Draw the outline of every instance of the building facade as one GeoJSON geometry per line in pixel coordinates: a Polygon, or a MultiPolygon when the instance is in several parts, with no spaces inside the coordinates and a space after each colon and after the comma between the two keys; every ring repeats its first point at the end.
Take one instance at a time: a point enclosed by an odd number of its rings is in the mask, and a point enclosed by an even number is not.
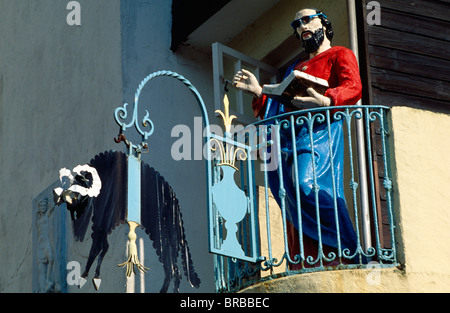
{"type": "MultiPolygon", "coordinates": [[[[214,110],[222,110],[226,85],[239,65],[256,70],[266,82],[277,81],[292,61],[302,56],[303,52],[289,25],[296,12],[304,7],[317,7],[326,12],[335,29],[333,44],[351,48],[359,59],[364,88],[362,104],[392,107],[388,114],[390,151],[389,158],[393,210],[395,214],[395,235],[396,263],[381,272],[381,283],[373,285],[367,279],[375,272],[370,268],[303,273],[252,285],[255,291],[302,292],[307,291],[334,292],[447,291],[450,275],[444,261],[450,254],[445,243],[450,215],[447,187],[450,170],[444,157],[450,148],[445,140],[449,123],[448,94],[448,23],[445,13],[449,8],[445,1],[330,1],[286,0],[232,1],[99,0],[59,1],[55,0],[25,1],[2,0],[0,4],[0,23],[5,30],[0,37],[0,157],[1,162],[0,225],[0,292],[217,292],[217,257],[209,252],[207,171],[203,154],[205,115],[187,85],[172,77],[160,77],[150,80],[140,94],[140,116],[147,111],[154,127],[141,161],[155,169],[171,187],[180,205],[178,222],[169,224],[182,233],[191,257],[188,266],[176,241],[166,241],[159,247],[143,228],[136,231],[140,261],[150,270],[127,278],[124,269],[116,266],[127,259],[128,225],[119,223],[107,236],[109,248],[102,261],[100,286],[92,284],[97,263],[95,259],[84,286],[79,288],[79,279],[94,247],[93,224],[88,223],[83,242],[75,240],[70,212],[65,205],[55,207],[53,190],[61,185],[60,168],[74,169],[109,151],[125,154],[129,152],[124,142],[116,143],[120,130],[113,113],[127,102],[131,111],[139,85],[150,74],[165,70],[180,74],[197,89],[204,102],[210,124],[223,126],[214,110]],[[195,284],[184,268],[192,269],[201,281],[195,284]],[[173,252],[167,263],[161,256],[166,248],[173,252]]],[[[231,113],[237,116],[236,123],[246,125],[257,122],[249,108],[250,98],[232,89],[228,93],[231,113]]],[[[376,201],[374,212],[387,213],[385,177],[377,172],[379,181],[374,188],[376,201]]],[[[391,240],[389,222],[379,220],[381,238],[388,246],[391,240]]],[[[125,132],[127,140],[140,144],[141,137],[132,127],[125,132]]],[[[375,156],[379,149],[377,127],[370,130],[375,156]]],[[[383,159],[374,158],[368,166],[384,172],[383,159]]]]}

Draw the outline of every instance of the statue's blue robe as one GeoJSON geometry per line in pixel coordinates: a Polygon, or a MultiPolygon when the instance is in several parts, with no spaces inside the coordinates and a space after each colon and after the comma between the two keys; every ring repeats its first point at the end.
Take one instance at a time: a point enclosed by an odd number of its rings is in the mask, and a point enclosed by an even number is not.
{"type": "MultiPolygon", "coordinates": [[[[357,244],[357,236],[352,222],[350,218],[344,193],[344,138],[343,121],[332,118],[334,112],[330,111],[330,132],[326,120],[322,122],[315,119],[312,130],[312,143],[308,124],[306,119],[302,125],[295,125],[296,155],[293,150],[291,128],[280,127],[280,144],[283,181],[280,185],[280,174],[278,170],[269,172],[269,185],[276,200],[281,207],[283,203],[279,190],[285,190],[284,202],[288,221],[297,229],[299,229],[298,212],[301,211],[302,233],[318,243],[320,235],[321,244],[334,248],[338,248],[340,242],[341,251],[349,248],[348,254],[354,254],[357,244]],[[295,173],[297,173],[299,182],[300,208],[297,204],[295,173]],[[297,156],[298,170],[294,166],[294,156],[297,156]],[[318,187],[316,192],[314,185],[318,187]]],[[[361,97],[362,88],[356,59],[350,50],[340,47],[335,47],[310,60],[292,65],[287,71],[286,76],[296,69],[327,80],[330,86],[325,95],[331,98],[334,106],[355,104],[361,97]]],[[[252,104],[255,114],[266,119],[289,111],[283,104],[264,96],[252,104]]]]}

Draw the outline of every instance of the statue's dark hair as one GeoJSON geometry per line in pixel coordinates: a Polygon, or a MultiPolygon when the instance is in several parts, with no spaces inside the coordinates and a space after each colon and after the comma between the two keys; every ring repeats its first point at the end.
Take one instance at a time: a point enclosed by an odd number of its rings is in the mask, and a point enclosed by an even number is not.
{"type": "MultiPolygon", "coordinates": [[[[331,23],[328,19],[323,16],[319,16],[319,17],[321,20],[322,25],[324,26],[326,31],[325,32],[326,36],[330,42],[331,42],[334,36],[334,33],[333,28],[331,23]]],[[[321,13],[325,15],[325,16],[327,15],[320,10],[313,8],[309,9],[311,10],[315,10],[317,14],[321,13]]],[[[300,39],[300,35],[298,34],[297,30],[294,30],[294,36],[298,39],[300,39]]],[[[308,9],[310,8],[305,8],[308,9]]]]}

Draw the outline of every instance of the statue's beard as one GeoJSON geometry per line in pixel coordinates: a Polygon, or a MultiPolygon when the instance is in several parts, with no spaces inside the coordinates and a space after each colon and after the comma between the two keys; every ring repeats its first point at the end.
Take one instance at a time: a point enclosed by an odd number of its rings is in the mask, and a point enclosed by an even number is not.
{"type": "Polygon", "coordinates": [[[324,40],[324,33],[323,28],[319,28],[319,29],[315,31],[309,39],[303,39],[303,35],[306,33],[304,31],[301,36],[302,42],[303,47],[304,47],[306,52],[310,54],[316,52],[322,44],[324,40]]]}

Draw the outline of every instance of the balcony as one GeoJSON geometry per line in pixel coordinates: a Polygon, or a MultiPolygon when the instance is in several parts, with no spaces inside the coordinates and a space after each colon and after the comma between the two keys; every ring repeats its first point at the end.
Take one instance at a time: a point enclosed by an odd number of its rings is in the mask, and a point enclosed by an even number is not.
{"type": "MultiPolygon", "coordinates": [[[[392,138],[393,125],[397,126],[397,132],[406,125],[400,112],[411,114],[433,114],[428,112],[402,108],[391,108],[376,106],[354,106],[324,109],[314,109],[280,115],[226,134],[224,147],[235,152],[240,147],[246,154],[235,165],[235,182],[247,197],[249,202],[244,218],[236,220],[237,231],[227,225],[227,218],[213,205],[210,214],[210,250],[215,253],[216,292],[323,292],[400,291],[421,290],[421,284],[411,285],[411,277],[429,276],[429,264],[420,268],[415,264],[423,264],[424,255],[415,245],[440,232],[432,226],[416,227],[420,222],[416,216],[424,208],[401,205],[408,201],[411,188],[406,185],[397,185],[402,174],[403,146],[415,146],[417,139],[407,136],[392,138]],[[224,247],[229,237],[233,238],[237,239],[233,248],[224,247]],[[412,243],[411,238],[420,234],[422,240],[412,243]],[[398,245],[403,248],[399,254],[398,245]],[[403,196],[398,195],[404,189],[403,196]]],[[[212,186],[221,182],[224,175],[222,158],[218,157],[212,161],[212,186]]],[[[436,286],[445,286],[449,273],[441,276],[446,267],[438,265],[431,276],[436,286]]],[[[436,218],[430,211],[430,220],[449,219],[448,212],[436,218]]],[[[416,156],[409,154],[410,162],[420,162],[416,156]]],[[[407,128],[414,132],[418,128],[410,124],[407,128]]],[[[421,138],[426,150],[427,143],[421,138]]],[[[418,177],[422,175],[419,168],[418,177]]]]}
{"type": "MultiPolygon", "coordinates": [[[[392,204],[390,171],[388,160],[388,135],[386,113],[389,108],[365,106],[339,108],[313,109],[284,114],[253,124],[234,132],[234,141],[249,147],[259,147],[258,151],[251,151],[244,161],[240,161],[240,171],[239,186],[248,195],[253,193],[255,213],[246,215],[238,224],[237,236],[245,255],[258,254],[255,261],[218,256],[216,262],[217,291],[236,291],[251,285],[280,277],[310,272],[371,267],[392,267],[397,265],[394,231],[395,227],[392,204]],[[257,223],[252,221],[256,215],[257,223]]],[[[216,214],[215,234],[220,234],[216,240],[218,249],[227,237],[222,214],[216,214]]],[[[215,181],[221,181],[216,167],[215,181]]]]}

